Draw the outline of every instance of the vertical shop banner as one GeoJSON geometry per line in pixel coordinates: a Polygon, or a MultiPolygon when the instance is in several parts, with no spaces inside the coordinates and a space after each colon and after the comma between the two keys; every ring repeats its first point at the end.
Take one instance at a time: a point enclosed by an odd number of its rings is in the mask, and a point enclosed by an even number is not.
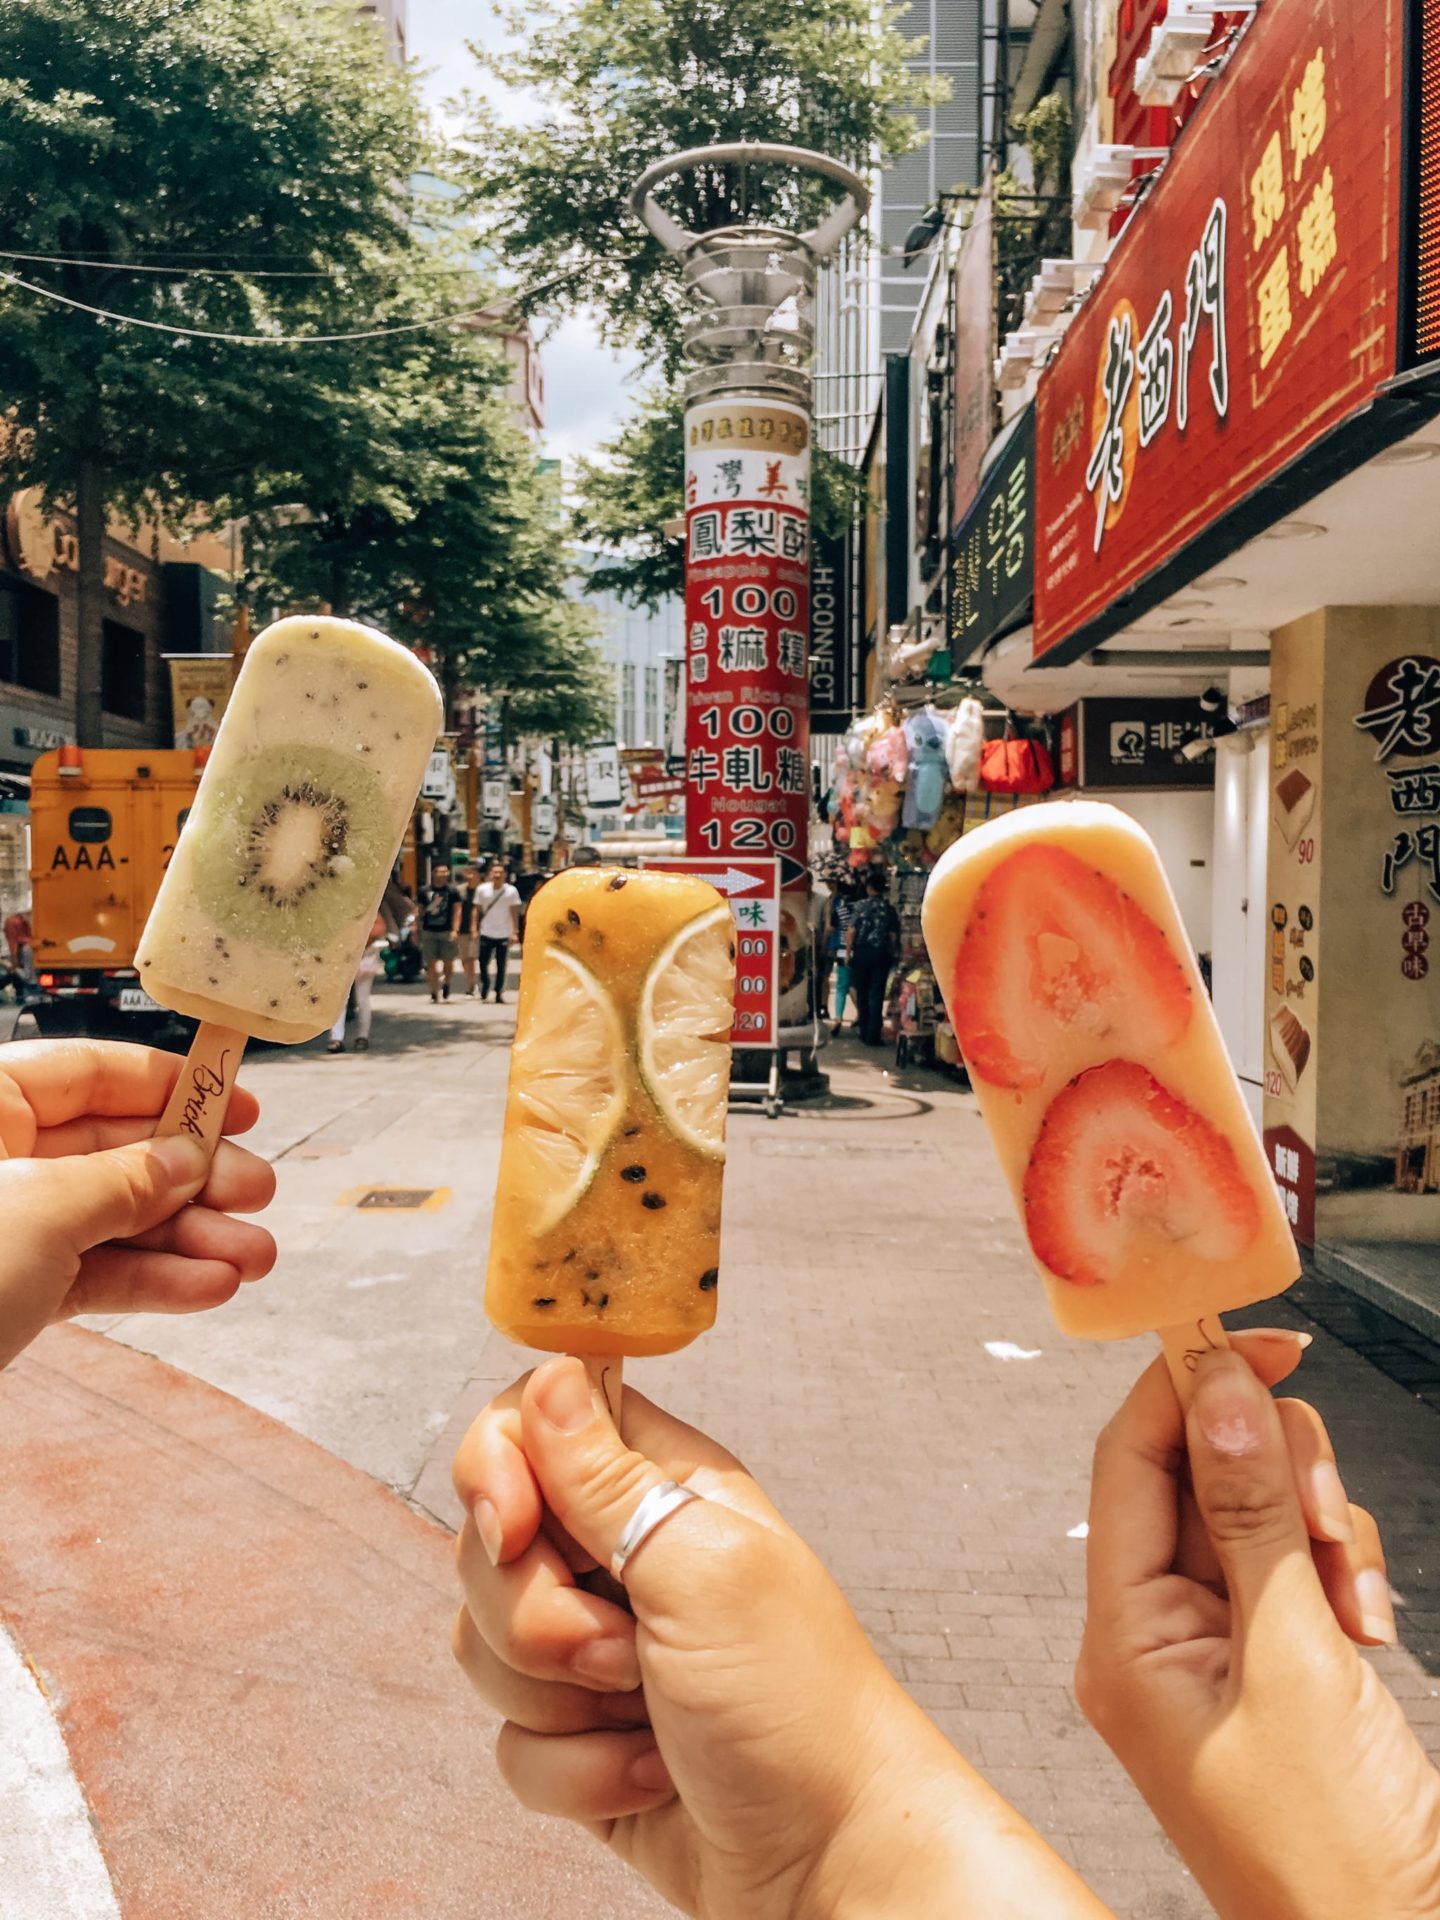
{"type": "Polygon", "coordinates": [[[1034,407],[1025,410],[985,476],[968,513],[953,537],[949,585],[948,631],[953,660],[959,665],[1021,622],[1033,593],[1034,521],[1034,407]]]}
{"type": "Polygon", "coordinates": [[[848,526],[839,533],[814,538],[811,583],[809,714],[812,729],[841,733],[849,727],[856,708],[854,621],[852,601],[852,556],[853,530],[848,526]]]}
{"type": "Polygon", "coordinates": [[[619,751],[614,741],[593,743],[586,749],[585,762],[586,805],[597,811],[612,811],[620,807],[623,797],[619,751]]]}
{"type": "Polygon", "coordinates": [[[696,855],[742,853],[803,858],[808,839],[810,591],[809,521],[810,419],[804,407],[775,399],[741,397],[691,406],[685,420],[686,558],[686,845],[696,855]]]}
{"type": "Polygon", "coordinates": [[[1271,819],[1264,1138],[1283,1191],[1296,1191],[1297,1234],[1303,1238],[1440,1242],[1440,977],[1433,941],[1440,924],[1440,616],[1424,608],[1346,608],[1311,615],[1275,633],[1272,660],[1271,819]]]}
{"type": "Polygon", "coordinates": [[[1401,0],[1290,0],[1261,8],[1222,75],[1214,80],[1157,182],[1137,211],[1038,386],[1035,651],[1040,656],[1098,621],[1109,631],[1135,618],[1169,590],[1160,573],[1168,561],[1346,418],[1366,407],[1395,366],[1404,7],[1401,0]]]}
{"type": "Polygon", "coordinates": [[[953,279],[953,326],[954,438],[950,526],[957,528],[964,519],[979,487],[984,457],[993,436],[995,413],[994,361],[996,355],[993,200],[989,181],[975,204],[959,249],[953,279]]]}
{"type": "Polygon", "coordinates": [[[779,1045],[779,1000],[782,982],[782,937],[781,862],[766,858],[742,857],[718,859],[670,855],[641,858],[643,868],[686,874],[703,879],[727,896],[736,929],[735,1019],[731,1037],[734,1045],[764,1049],[779,1045]]]}
{"type": "Polygon", "coordinates": [[[234,678],[234,662],[229,654],[209,654],[165,656],[169,667],[174,747],[182,749],[208,748],[213,743],[230,696],[234,678]]]}

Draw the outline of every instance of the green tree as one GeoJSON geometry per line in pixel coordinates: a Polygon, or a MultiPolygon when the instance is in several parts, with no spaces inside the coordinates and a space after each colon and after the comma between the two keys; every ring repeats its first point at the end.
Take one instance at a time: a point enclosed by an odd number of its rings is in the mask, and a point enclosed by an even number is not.
{"type": "Polygon", "coordinates": [[[280,608],[325,603],[429,649],[447,695],[465,686],[509,699],[512,738],[527,732],[568,739],[587,733],[596,704],[608,713],[610,697],[592,641],[594,621],[571,601],[558,503],[537,470],[532,446],[511,419],[504,396],[505,360],[485,333],[459,329],[412,339],[403,357],[360,393],[312,391],[311,400],[326,418],[341,418],[351,430],[328,436],[324,467],[309,472],[308,441],[297,442],[293,464],[231,494],[225,505],[244,517],[257,597],[280,608]]]}
{"type": "Polygon", "coordinates": [[[41,485],[52,502],[75,506],[80,552],[76,726],[82,745],[102,739],[103,532],[108,509],[151,511],[172,521],[266,474],[293,470],[295,444],[308,441],[312,472],[322,451],[372,431],[375,371],[393,360],[392,340],[318,346],[244,345],[95,318],[87,306],[165,327],[279,338],[389,327],[456,304],[454,275],[427,277],[402,184],[425,158],[425,135],[413,80],[383,60],[378,35],[348,7],[263,0],[0,0],[0,243],[13,279],[0,304],[0,361],[10,428],[0,460],[0,481],[41,485]]]}
{"type": "MultiPolygon", "coordinates": [[[[905,70],[904,59],[919,45],[894,31],[900,7],[874,7],[865,0],[583,0],[562,6],[553,1],[507,16],[518,52],[473,51],[497,80],[545,100],[544,123],[508,124],[489,100],[469,100],[467,174],[473,206],[492,244],[539,308],[596,307],[609,340],[635,346],[673,371],[679,362],[681,324],[688,309],[675,265],[627,209],[629,190],[646,165],[677,150],[745,138],[805,145],[865,165],[904,150],[917,139],[913,110],[933,98],[929,83],[905,70]]],[[[709,228],[749,216],[794,228],[809,224],[834,190],[779,171],[723,167],[697,171],[664,190],[670,209],[689,226],[709,228]]]]}
{"type": "MultiPolygon", "coordinates": [[[[683,514],[683,396],[677,387],[657,386],[648,391],[613,441],[601,448],[596,458],[578,463],[574,523],[577,540],[602,556],[588,576],[597,591],[612,591],[628,603],[655,609],[666,599],[684,592],[684,540],[664,531],[683,514]]],[[[811,501],[814,530],[821,535],[838,533],[850,524],[859,493],[855,472],[839,458],[817,447],[812,454],[811,501]]]]}

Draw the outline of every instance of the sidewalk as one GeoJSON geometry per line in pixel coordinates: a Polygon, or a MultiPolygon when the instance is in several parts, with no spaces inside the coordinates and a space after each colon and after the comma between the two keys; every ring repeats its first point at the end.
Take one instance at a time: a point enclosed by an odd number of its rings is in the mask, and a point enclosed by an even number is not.
{"type": "MultiPolygon", "coordinates": [[[[450,1664],[449,1461],[472,1414],[526,1362],[479,1320],[478,1284],[503,1089],[503,1009],[393,1012],[389,1037],[360,1062],[263,1055],[251,1074],[282,1169],[282,1264],[227,1312],[189,1322],[128,1318],[110,1341],[74,1328],[52,1332],[1,1380],[0,1612],[48,1689],[90,1805],[124,1920],[392,1920],[619,1920],[665,1911],[583,1835],[518,1812],[489,1759],[493,1732],[450,1664]],[[380,1167],[406,1180],[443,1114],[452,1202],[417,1239],[376,1222],[363,1269],[355,1219],[335,1198],[380,1167]],[[287,1426],[138,1351],[149,1340],[246,1396],[283,1399],[287,1426]],[[405,1489],[412,1505],[291,1430],[301,1427],[405,1489]],[[450,1387],[422,1393],[443,1339],[450,1387]],[[342,1394],[366,1409],[347,1426],[342,1394]]],[[[1122,1920],[1199,1920],[1209,1908],[1073,1704],[1069,1686],[1083,1608],[1083,1521],[1092,1438],[1147,1357],[1146,1343],[1080,1345],[1055,1334],[971,1099],[933,1074],[885,1075],[883,1058],[845,1042],[827,1052],[830,1100],[774,1120],[733,1115],[719,1323],[689,1351],[632,1366],[634,1384],[735,1447],[842,1580],[891,1667],[962,1748],[1083,1872],[1122,1920]]],[[[1376,1660],[1433,1750],[1440,1746],[1440,1416],[1283,1301],[1244,1317],[1314,1326],[1301,1384],[1330,1419],[1353,1495],[1375,1508],[1387,1536],[1405,1646],[1376,1660]]]]}

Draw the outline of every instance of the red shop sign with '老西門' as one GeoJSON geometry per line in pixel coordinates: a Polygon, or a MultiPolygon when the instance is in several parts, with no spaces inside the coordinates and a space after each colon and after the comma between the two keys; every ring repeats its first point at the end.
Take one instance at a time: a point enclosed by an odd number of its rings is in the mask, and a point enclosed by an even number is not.
{"type": "MultiPolygon", "coordinates": [[[[1367,404],[1395,366],[1403,28],[1402,0],[1268,0],[1184,131],[1159,180],[1137,211],[1038,387],[1034,652],[1044,654],[1091,624],[1335,425],[1367,404]]],[[[1158,596],[1134,593],[1130,618],[1158,596]]]]}

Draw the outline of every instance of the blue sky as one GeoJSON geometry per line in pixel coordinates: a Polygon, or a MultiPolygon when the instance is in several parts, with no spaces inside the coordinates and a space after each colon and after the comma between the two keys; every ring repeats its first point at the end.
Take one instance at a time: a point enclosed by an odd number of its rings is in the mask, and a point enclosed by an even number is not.
{"type": "MultiPolygon", "coordinates": [[[[592,320],[581,314],[554,324],[543,342],[542,357],[546,386],[546,450],[565,459],[588,452],[612,435],[630,408],[633,389],[623,383],[637,364],[633,356],[613,354],[599,343],[592,320]]],[[[425,74],[426,97],[436,106],[477,81],[476,68],[465,47],[467,39],[492,42],[499,37],[499,26],[485,0],[409,0],[407,34],[409,51],[425,74]]]]}

